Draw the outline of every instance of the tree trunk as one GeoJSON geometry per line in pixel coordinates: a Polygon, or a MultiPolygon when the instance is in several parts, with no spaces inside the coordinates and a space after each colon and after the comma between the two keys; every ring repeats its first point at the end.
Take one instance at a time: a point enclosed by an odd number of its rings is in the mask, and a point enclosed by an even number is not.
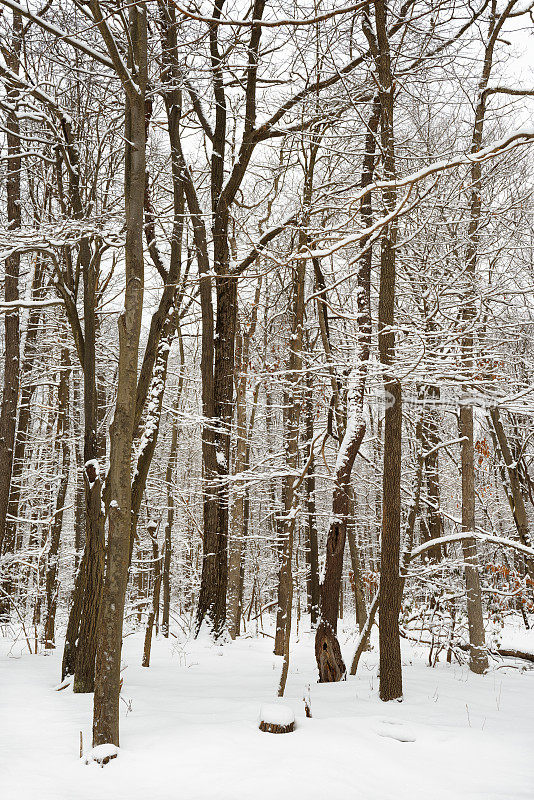
{"type": "Polygon", "coordinates": [[[180,326],[178,323],[177,330],[180,358],[180,374],[174,404],[174,414],[172,423],[171,442],[165,477],[165,481],[167,497],[167,516],[164,533],[164,552],[162,581],[163,588],[162,633],[165,638],[169,637],[170,623],[170,604],[171,590],[170,581],[172,546],[172,529],[174,521],[174,497],[172,481],[176,465],[176,460],[178,449],[178,415],[184,382],[184,376],[185,356],[180,326]]]}
{"type": "MultiPolygon", "coordinates": [[[[406,575],[410,560],[414,537],[415,525],[419,512],[424,460],[421,445],[421,436],[422,418],[417,425],[416,434],[419,446],[412,498],[408,511],[405,530],[403,539],[404,549],[400,569],[401,586],[400,591],[402,597],[406,575]]],[[[355,676],[361,655],[367,648],[370,638],[371,630],[379,607],[380,591],[379,589],[373,598],[365,624],[361,630],[360,635],[351,667],[350,674],[355,676]]]]}
{"type": "MultiPolygon", "coordinates": [[[[80,573],[76,588],[82,593],[81,598],[73,598],[73,605],[71,611],[73,629],[79,612],[79,618],[77,634],[77,644],[75,648],[73,691],[79,693],[93,692],[95,684],[95,662],[103,586],[105,541],[104,518],[102,511],[102,486],[101,479],[91,462],[87,462],[84,469],[84,479],[86,503],[86,545],[80,568],[80,573]]],[[[69,643],[69,649],[73,646],[69,643]]]]}
{"type": "Polygon", "coordinates": [[[142,663],[142,667],[150,667],[150,661],[152,636],[154,625],[159,613],[160,592],[162,579],[161,559],[160,557],[157,539],[157,525],[149,529],[149,533],[151,537],[153,552],[154,574],[153,597],[151,607],[148,616],[145,634],[142,663]]]}
{"type": "MultiPolygon", "coordinates": [[[[439,450],[438,424],[434,404],[425,416],[422,426],[422,440],[423,450],[429,453],[425,459],[425,467],[429,505],[427,513],[429,539],[436,539],[444,536],[443,519],[440,508],[439,450]]],[[[426,394],[433,404],[440,399],[440,390],[436,387],[428,387],[426,394]]],[[[429,558],[436,562],[440,561],[443,554],[441,546],[437,545],[429,551],[429,558]]]]}
{"type": "MultiPolygon", "coordinates": [[[[233,640],[240,634],[239,618],[240,584],[244,526],[245,487],[242,481],[234,481],[234,497],[232,507],[232,517],[228,571],[228,606],[227,613],[229,634],[233,640]]],[[[246,394],[247,382],[246,375],[248,355],[246,344],[246,337],[238,333],[237,342],[237,349],[236,368],[238,372],[236,379],[237,390],[236,395],[236,451],[234,465],[234,475],[239,476],[244,472],[247,444],[246,394]]]]}
{"type": "Polygon", "coordinates": [[[362,631],[367,618],[367,612],[365,596],[363,585],[359,548],[356,540],[355,523],[355,508],[354,493],[351,486],[350,493],[350,497],[349,516],[347,528],[347,534],[353,577],[353,585],[355,597],[356,617],[359,630],[362,631]]]}
{"type": "MultiPolygon", "coordinates": [[[[167,515],[164,532],[164,548],[163,571],[162,579],[163,587],[162,634],[168,639],[170,626],[170,601],[171,591],[170,580],[172,545],[172,530],[174,519],[174,496],[172,482],[175,467],[176,457],[178,446],[178,423],[176,415],[172,421],[171,444],[167,466],[165,479],[167,498],[167,515]]],[[[178,402],[175,405],[175,411],[178,411],[178,402]]]]}
{"type": "Polygon", "coordinates": [[[70,356],[68,348],[63,347],[61,351],[61,362],[58,395],[58,406],[56,444],[61,453],[61,465],[60,480],[53,520],[50,532],[50,544],[47,557],[46,588],[46,615],[44,627],[44,643],[46,649],[53,649],[55,645],[55,620],[59,590],[58,567],[59,551],[66,495],[68,486],[70,461],[70,450],[68,438],[69,422],[69,408],[70,356]]]}
{"type": "MultiPolygon", "coordinates": [[[[247,376],[249,360],[250,342],[255,332],[261,287],[261,279],[259,279],[255,293],[251,322],[247,330],[237,335],[236,380],[236,448],[234,474],[239,475],[248,469],[250,456],[250,439],[254,425],[256,405],[259,387],[255,389],[249,425],[247,425],[246,398],[247,392],[247,376]]],[[[245,535],[248,524],[247,516],[249,509],[248,490],[246,484],[241,481],[234,483],[235,496],[232,508],[232,523],[228,575],[228,628],[231,638],[235,639],[240,633],[242,590],[244,562],[245,535]]]]}
{"type": "MultiPolygon", "coordinates": [[[[494,433],[495,442],[502,456],[505,466],[508,479],[506,488],[506,493],[514,520],[519,539],[524,546],[532,547],[527,513],[523,496],[521,483],[516,462],[512,454],[500,416],[498,408],[494,407],[489,411],[494,433]]],[[[531,557],[525,556],[525,564],[530,578],[534,583],[534,561],[531,557]]]]}
{"type": "MultiPolygon", "coordinates": [[[[488,661],[483,620],[480,581],[476,543],[475,539],[467,538],[462,541],[465,568],[465,572],[470,651],[470,670],[478,674],[482,674],[488,669],[488,661]]],[[[462,439],[461,454],[462,496],[462,533],[469,533],[475,530],[475,483],[474,460],[473,421],[473,409],[471,405],[463,404],[460,409],[460,435],[462,439]]]]}
{"type": "MultiPolygon", "coordinates": [[[[315,653],[321,682],[338,681],[345,677],[346,671],[337,637],[337,621],[343,562],[349,513],[354,511],[350,475],[365,432],[365,422],[363,413],[365,389],[372,331],[370,300],[372,250],[365,236],[360,246],[369,245],[359,260],[357,305],[358,309],[358,331],[355,361],[350,377],[347,398],[347,415],[343,415],[336,381],[333,386],[338,436],[343,437],[338,455],[332,509],[332,519],[327,540],[324,580],[320,587],[320,618],[315,641],[315,653]]],[[[371,182],[375,165],[375,135],[379,118],[378,106],[375,101],[370,119],[362,170],[361,183],[364,187],[371,182]]],[[[324,347],[329,357],[331,352],[324,305],[318,306],[319,316],[323,318],[321,329],[324,347]]],[[[369,226],[372,220],[372,208],[370,196],[362,201],[360,208],[363,224],[369,226]]],[[[359,561],[356,541],[352,536],[351,553],[353,561],[359,561]]],[[[316,265],[315,270],[317,277],[318,269],[316,265]]]]}
{"type": "MultiPolygon", "coordinates": [[[[21,368],[19,414],[14,452],[4,546],[5,552],[15,552],[20,548],[21,538],[17,533],[17,522],[22,486],[22,478],[26,452],[31,424],[31,402],[35,389],[30,380],[34,362],[35,347],[41,314],[40,308],[32,308],[29,313],[21,368]]],[[[32,299],[38,299],[42,288],[44,268],[42,260],[37,258],[32,283],[32,299]]],[[[0,600],[0,616],[9,614],[9,599],[12,594],[12,583],[10,573],[3,582],[2,593],[0,600]]]]}
{"type": "MultiPolygon", "coordinates": [[[[124,82],[126,98],[125,121],[125,203],[126,221],[124,310],[119,319],[119,364],[115,413],[110,430],[109,505],[109,526],[105,581],[97,647],[94,697],[93,746],[109,743],[119,746],[119,716],[120,668],[124,608],[129,564],[131,521],[131,466],[137,384],[137,364],[142,316],[144,275],[143,250],[143,218],[146,170],[145,92],[147,81],[147,27],[146,8],[141,4],[131,6],[128,12],[130,42],[128,62],[129,76],[135,67],[135,78],[124,82]]],[[[95,0],[91,0],[90,7],[105,40],[109,32],[102,20],[100,8],[95,0]]]]}
{"type": "Polygon", "coordinates": [[[305,260],[299,260],[293,272],[290,350],[288,362],[287,389],[284,393],[284,443],[286,467],[289,473],[283,480],[284,514],[282,523],[277,613],[274,653],[284,657],[279,695],[283,697],[289,664],[289,652],[293,591],[292,565],[293,549],[293,539],[298,503],[296,474],[298,467],[298,440],[302,394],[300,387],[302,367],[302,353],[304,310],[304,289],[306,266],[305,260]]]}
{"type": "Polygon", "coordinates": [[[315,462],[313,450],[314,427],[313,408],[312,375],[308,373],[307,380],[307,388],[305,402],[305,429],[308,448],[306,453],[309,466],[304,485],[306,501],[306,525],[305,529],[306,541],[306,557],[308,573],[307,578],[307,602],[312,628],[316,627],[318,621],[320,608],[319,566],[318,559],[318,537],[315,492],[316,488],[315,471],[315,462]]]}
{"type": "MultiPolygon", "coordinates": [[[[16,308],[11,310],[7,309],[4,318],[4,378],[1,410],[0,415],[0,555],[3,551],[13,463],[20,375],[20,343],[19,310],[16,308]]],[[[22,161],[20,155],[21,142],[20,135],[20,126],[16,109],[19,91],[13,87],[7,94],[8,106],[13,107],[6,114],[7,163],[6,174],[7,212],[8,231],[14,231],[21,227],[21,175],[22,161]]],[[[5,260],[4,298],[7,304],[19,300],[19,284],[20,254],[16,251],[5,260]]],[[[22,16],[14,11],[11,47],[11,51],[5,51],[6,63],[11,70],[18,74],[23,31],[22,16]]]]}
{"type": "MultiPolygon", "coordinates": [[[[462,400],[460,407],[460,418],[462,490],[462,531],[466,534],[475,530],[475,481],[474,458],[474,415],[472,402],[469,397],[473,391],[471,382],[474,370],[474,353],[475,337],[473,326],[477,312],[475,286],[478,257],[479,230],[482,204],[481,194],[482,164],[474,160],[471,167],[471,189],[466,260],[466,285],[462,318],[466,329],[461,341],[461,358],[463,371],[466,377],[465,392],[468,396],[462,400]]],[[[476,540],[467,538],[462,543],[464,553],[468,621],[470,644],[470,669],[477,674],[484,673],[489,666],[485,640],[476,540]]],[[[485,48],[482,73],[478,86],[478,95],[473,129],[471,151],[478,152],[482,146],[486,107],[486,90],[492,69],[494,45],[511,6],[500,18],[492,13],[488,38],[485,48]]]]}
{"type": "Polygon", "coordinates": [[[319,682],[339,681],[346,676],[346,669],[337,637],[337,625],[340,590],[347,525],[350,509],[350,478],[353,465],[365,433],[365,423],[363,417],[363,394],[362,389],[364,378],[356,365],[351,374],[347,402],[348,410],[346,431],[337,457],[331,522],[327,538],[325,572],[320,588],[321,614],[315,638],[315,652],[319,673],[319,682]]]}
{"type": "MultiPolygon", "coordinates": [[[[396,265],[396,223],[392,222],[384,230],[381,241],[381,263],[378,316],[379,348],[383,373],[386,404],[384,423],[384,448],[382,498],[381,572],[379,592],[380,698],[385,701],[402,698],[402,673],[399,628],[399,617],[401,598],[399,570],[400,555],[402,400],[401,385],[391,370],[395,356],[395,336],[394,332],[396,265]]],[[[394,122],[394,86],[387,29],[387,12],[384,0],[374,0],[376,36],[367,37],[374,50],[379,82],[381,140],[384,163],[384,178],[390,181],[395,175],[394,122]]],[[[396,202],[396,191],[393,187],[384,191],[384,200],[389,213],[393,212],[396,202]]]]}

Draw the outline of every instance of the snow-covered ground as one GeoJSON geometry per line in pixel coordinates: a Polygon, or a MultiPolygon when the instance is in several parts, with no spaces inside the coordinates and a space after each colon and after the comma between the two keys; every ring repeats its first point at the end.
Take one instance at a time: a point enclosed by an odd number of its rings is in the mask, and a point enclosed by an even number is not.
{"type": "MultiPolygon", "coordinates": [[[[141,668],[142,639],[136,635],[125,638],[120,756],[105,767],[86,766],[79,760],[79,731],[89,748],[92,696],[74,695],[70,688],[57,692],[61,650],[49,655],[30,656],[20,642],[0,641],[0,798],[23,800],[260,800],[267,798],[323,799],[333,796],[363,800],[441,799],[530,800],[534,797],[534,669],[521,670],[519,662],[495,662],[486,677],[474,676],[464,667],[439,663],[433,670],[425,664],[426,652],[403,643],[405,702],[384,704],[377,699],[377,648],[363,657],[358,676],[340,684],[317,685],[311,635],[304,633],[293,644],[292,665],[284,701],[296,715],[296,732],[280,736],[258,731],[260,705],[274,701],[281,662],[272,655],[272,639],[245,639],[221,647],[200,642],[154,641],[151,668],[141,668]],[[303,698],[308,683],[311,687],[312,720],[305,717],[303,698]]],[[[533,631],[521,635],[522,649],[534,649],[533,631]]],[[[350,658],[353,638],[346,635],[346,656],[350,658]]]]}

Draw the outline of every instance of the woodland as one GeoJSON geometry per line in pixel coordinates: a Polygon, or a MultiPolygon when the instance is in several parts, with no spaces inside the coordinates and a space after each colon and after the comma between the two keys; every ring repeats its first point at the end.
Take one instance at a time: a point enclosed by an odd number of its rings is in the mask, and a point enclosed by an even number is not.
{"type": "Polygon", "coordinates": [[[0,766],[11,798],[231,798],[359,796],[367,800],[410,797],[525,798],[533,797],[534,553],[534,233],[534,72],[532,65],[534,3],[527,0],[217,0],[0,0],[0,716],[0,766]]]}

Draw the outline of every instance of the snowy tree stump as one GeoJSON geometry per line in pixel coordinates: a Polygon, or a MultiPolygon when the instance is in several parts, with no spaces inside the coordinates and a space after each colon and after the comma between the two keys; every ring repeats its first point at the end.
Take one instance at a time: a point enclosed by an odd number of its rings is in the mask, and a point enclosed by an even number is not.
{"type": "Polygon", "coordinates": [[[93,748],[83,756],[84,762],[87,765],[94,763],[96,763],[102,767],[118,756],[118,747],[111,744],[102,744],[93,748]]]}
{"type": "Polygon", "coordinates": [[[279,704],[270,704],[261,706],[260,713],[260,720],[259,729],[264,732],[279,734],[293,732],[295,729],[295,717],[291,708],[285,705],[279,704]]]}

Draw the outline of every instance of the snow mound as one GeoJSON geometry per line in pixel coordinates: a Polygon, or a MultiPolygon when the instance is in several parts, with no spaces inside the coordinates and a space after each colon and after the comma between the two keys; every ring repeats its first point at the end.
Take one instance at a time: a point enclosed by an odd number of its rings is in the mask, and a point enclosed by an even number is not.
{"type": "Polygon", "coordinates": [[[112,744],[103,744],[95,747],[88,751],[83,757],[84,762],[87,766],[92,763],[97,763],[102,766],[118,756],[118,747],[112,744]]]}
{"type": "Polygon", "coordinates": [[[277,703],[271,704],[263,704],[260,709],[260,721],[272,725],[285,726],[293,724],[295,721],[295,716],[293,711],[289,706],[277,703]]]}
{"type": "Polygon", "coordinates": [[[375,731],[378,735],[382,737],[394,739],[400,742],[415,742],[417,737],[411,727],[395,721],[383,720],[376,726],[375,731]]]}

